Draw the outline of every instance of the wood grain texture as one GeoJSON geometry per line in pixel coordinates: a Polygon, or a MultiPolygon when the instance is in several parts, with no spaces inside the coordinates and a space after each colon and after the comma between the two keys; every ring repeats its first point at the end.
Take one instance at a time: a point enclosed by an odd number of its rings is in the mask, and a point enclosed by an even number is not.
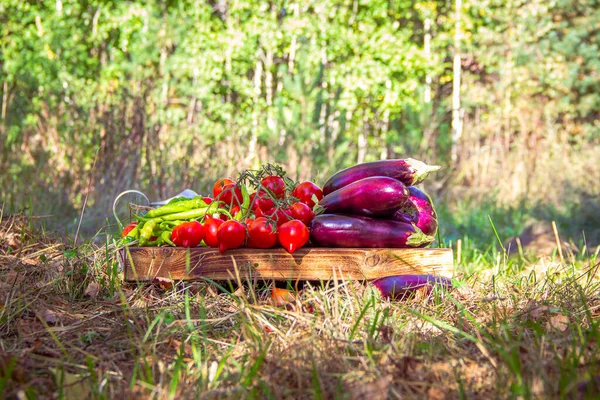
{"type": "Polygon", "coordinates": [[[213,280],[237,280],[237,275],[242,280],[256,279],[273,280],[323,280],[338,279],[369,280],[387,276],[409,274],[430,274],[452,278],[453,268],[453,255],[451,249],[428,248],[424,249],[309,248],[302,248],[291,255],[281,248],[264,250],[258,249],[241,249],[229,250],[222,254],[212,248],[200,247],[192,249],[161,247],[122,248],[119,252],[119,259],[126,281],[149,281],[157,277],[178,280],[189,280],[207,278],[213,280]]]}

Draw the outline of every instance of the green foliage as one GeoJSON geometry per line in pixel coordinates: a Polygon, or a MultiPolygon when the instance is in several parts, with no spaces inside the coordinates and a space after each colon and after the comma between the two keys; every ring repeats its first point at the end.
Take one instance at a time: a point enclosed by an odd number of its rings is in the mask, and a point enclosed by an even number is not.
{"type": "MultiPolygon", "coordinates": [[[[43,211],[75,218],[90,188],[89,205],[102,212],[97,221],[103,221],[113,197],[126,188],[140,188],[153,197],[173,195],[187,185],[203,192],[215,178],[267,161],[281,162],[294,177],[319,179],[358,160],[411,156],[448,163],[451,143],[449,121],[455,9],[453,2],[367,1],[258,2],[251,0],[231,2],[178,1],[121,2],[100,0],[49,0],[34,2],[4,0],[0,5],[0,186],[15,188],[1,199],[11,205],[44,191],[43,211]],[[431,102],[425,101],[426,77],[431,77],[431,102]],[[425,34],[432,34],[429,54],[424,49],[425,34]]],[[[598,15],[593,5],[568,1],[515,4],[490,0],[482,2],[464,1],[462,17],[462,55],[466,86],[462,96],[465,116],[481,122],[475,130],[482,138],[496,134],[499,119],[520,120],[505,124],[508,136],[528,134],[519,107],[535,108],[551,123],[561,123],[580,146],[597,136],[600,100],[597,75],[600,64],[597,40],[598,15]]]]}

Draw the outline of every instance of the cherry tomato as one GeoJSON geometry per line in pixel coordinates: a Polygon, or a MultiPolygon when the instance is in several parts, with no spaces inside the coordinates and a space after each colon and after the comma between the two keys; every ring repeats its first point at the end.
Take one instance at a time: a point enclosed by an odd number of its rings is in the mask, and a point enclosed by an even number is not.
{"type": "Polygon", "coordinates": [[[204,237],[204,230],[203,225],[196,221],[190,222],[184,222],[176,226],[173,230],[171,235],[171,239],[176,246],[187,247],[195,247],[200,244],[204,237]]]}
{"type": "Polygon", "coordinates": [[[317,185],[309,181],[300,183],[292,192],[292,196],[297,198],[301,202],[306,204],[312,208],[316,204],[313,199],[313,194],[320,201],[323,197],[323,193],[321,189],[317,185]]]}
{"type": "Polygon", "coordinates": [[[227,185],[236,183],[231,179],[227,178],[223,178],[221,179],[220,179],[214,184],[213,189],[213,198],[216,198],[223,190],[223,188],[227,185]]]}
{"type": "Polygon", "coordinates": [[[234,183],[223,186],[223,190],[219,196],[219,200],[223,201],[226,206],[233,206],[242,204],[242,196],[241,189],[234,183]]]}
{"type": "Polygon", "coordinates": [[[230,214],[233,216],[235,216],[241,209],[239,205],[235,205],[235,206],[231,208],[230,214]]]}
{"type": "Polygon", "coordinates": [[[264,212],[268,211],[269,210],[274,207],[275,204],[273,200],[269,194],[264,191],[260,191],[257,195],[256,200],[255,200],[258,207],[264,212]]]}
{"type": "Polygon", "coordinates": [[[137,222],[131,222],[123,229],[122,233],[122,237],[126,237],[137,225],[137,222]]]}
{"type": "Polygon", "coordinates": [[[271,299],[275,306],[284,306],[288,303],[296,303],[296,298],[292,292],[286,289],[278,288],[274,287],[271,292],[271,299]]]}
{"type": "Polygon", "coordinates": [[[315,214],[310,207],[306,203],[298,202],[293,204],[290,208],[291,215],[294,219],[299,220],[308,226],[312,220],[315,216],[315,214]]]}
{"type": "Polygon", "coordinates": [[[255,216],[255,218],[263,217],[264,216],[264,212],[257,206],[259,205],[255,205],[253,209],[252,210],[255,216]]]}
{"type": "Polygon", "coordinates": [[[219,228],[217,234],[219,242],[219,252],[223,253],[228,249],[232,249],[240,247],[243,245],[246,239],[246,227],[238,221],[234,220],[230,220],[223,223],[219,228]]]}
{"type": "Polygon", "coordinates": [[[203,201],[208,205],[212,203],[213,199],[209,197],[203,197],[203,201]]]}
{"type": "Polygon", "coordinates": [[[268,217],[274,221],[275,221],[277,226],[279,226],[287,222],[292,219],[293,219],[290,211],[287,209],[279,207],[275,207],[264,213],[264,216],[268,217]]]}
{"type": "Polygon", "coordinates": [[[293,220],[283,224],[279,228],[279,241],[286,251],[293,254],[298,249],[304,246],[309,241],[309,230],[300,220],[293,220]]]}
{"type": "Polygon", "coordinates": [[[267,189],[271,191],[274,196],[279,199],[283,198],[285,195],[285,188],[286,188],[284,180],[278,176],[267,176],[261,180],[261,185],[267,189]]]}
{"type": "Polygon", "coordinates": [[[207,214],[204,221],[204,228],[205,234],[204,241],[207,246],[212,247],[218,247],[219,245],[218,237],[217,235],[218,229],[224,221],[218,218],[215,218],[207,214]]]}
{"type": "Polygon", "coordinates": [[[249,239],[248,237],[247,247],[266,249],[274,246],[277,242],[278,235],[272,223],[270,223],[265,217],[261,217],[254,220],[248,227],[248,231],[249,239]]]}

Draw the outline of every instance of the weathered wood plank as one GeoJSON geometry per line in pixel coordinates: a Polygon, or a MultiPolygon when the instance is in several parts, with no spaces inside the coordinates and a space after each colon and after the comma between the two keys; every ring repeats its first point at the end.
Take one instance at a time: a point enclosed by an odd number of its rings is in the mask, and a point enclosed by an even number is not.
{"type": "Polygon", "coordinates": [[[157,277],[178,280],[190,280],[204,278],[215,280],[225,280],[236,279],[236,268],[241,279],[294,280],[327,280],[335,278],[339,279],[370,280],[385,276],[408,274],[432,274],[451,278],[453,271],[453,257],[451,249],[428,248],[424,249],[311,248],[303,248],[290,255],[283,249],[234,249],[222,254],[215,249],[202,247],[187,249],[183,248],[153,247],[139,247],[120,249],[119,257],[126,281],[148,281],[157,277]]]}

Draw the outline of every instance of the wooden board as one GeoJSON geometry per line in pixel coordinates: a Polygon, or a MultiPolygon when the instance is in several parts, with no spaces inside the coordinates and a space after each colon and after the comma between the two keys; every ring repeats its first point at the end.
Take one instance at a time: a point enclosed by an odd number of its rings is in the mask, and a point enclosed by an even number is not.
{"type": "Polygon", "coordinates": [[[430,274],[447,277],[451,277],[453,272],[453,255],[451,249],[426,248],[422,249],[313,248],[303,248],[290,255],[283,248],[265,250],[257,249],[241,249],[229,250],[222,254],[215,249],[203,247],[193,248],[146,247],[120,249],[119,258],[126,281],[150,281],[157,277],[178,280],[189,280],[207,278],[213,280],[238,280],[260,279],[267,280],[324,280],[337,279],[370,280],[385,276],[409,274],[430,274]]]}

